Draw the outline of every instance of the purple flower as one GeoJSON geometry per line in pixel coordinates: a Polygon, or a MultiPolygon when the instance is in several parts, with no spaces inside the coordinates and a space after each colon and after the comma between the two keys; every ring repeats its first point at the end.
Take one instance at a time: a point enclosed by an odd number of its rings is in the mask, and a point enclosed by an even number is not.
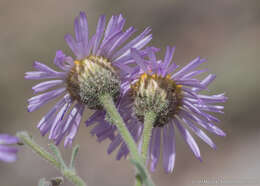
{"type": "Polygon", "coordinates": [[[5,162],[12,162],[16,161],[16,156],[18,151],[16,147],[13,147],[9,145],[16,144],[19,142],[19,141],[17,137],[8,135],[9,134],[0,134],[0,160],[4,161],[5,162]]]}
{"type": "MultiPolygon", "coordinates": [[[[103,110],[98,102],[98,97],[99,93],[108,92],[117,100],[119,99],[121,78],[116,77],[118,76],[123,77],[124,74],[131,73],[128,64],[133,62],[130,52],[130,48],[141,49],[153,38],[150,33],[151,29],[147,28],[140,34],[133,39],[129,40],[135,31],[134,27],[130,27],[124,32],[123,29],[126,20],[121,15],[112,16],[106,25],[106,19],[104,15],[99,18],[95,34],[89,38],[89,29],[86,14],[81,12],[75,20],[74,27],[75,39],[69,34],[65,36],[65,40],[75,56],[75,59],[66,55],[61,51],[57,51],[54,59],[54,63],[61,71],[54,70],[42,63],[36,61],[34,64],[35,71],[25,73],[25,79],[42,80],[47,80],[32,87],[35,93],[41,93],[33,97],[28,100],[28,111],[31,112],[36,110],[50,101],[58,97],[63,96],[49,111],[40,121],[37,127],[39,128],[42,136],[49,132],[49,138],[57,144],[65,137],[64,146],[71,145],[71,144],[77,132],[85,106],[92,109],[99,110],[103,110]]],[[[147,49],[139,52],[143,55],[147,54],[147,49]]],[[[98,113],[104,111],[97,111],[98,113]]]]}
{"type": "MultiPolygon", "coordinates": [[[[144,115],[146,111],[152,111],[157,114],[156,120],[153,125],[152,134],[149,145],[148,160],[150,163],[150,170],[154,172],[158,162],[162,148],[163,165],[166,172],[172,172],[174,167],[176,154],[175,145],[175,130],[178,130],[196,157],[201,161],[201,154],[198,146],[188,129],[189,129],[196,135],[214,149],[217,148],[213,142],[199,127],[203,128],[210,132],[220,136],[227,135],[213,123],[220,122],[216,117],[208,112],[219,113],[223,113],[224,106],[215,104],[224,103],[227,99],[224,94],[210,95],[201,94],[200,91],[207,90],[207,86],[214,80],[216,76],[212,74],[207,75],[204,79],[200,80],[195,77],[207,71],[195,69],[207,60],[197,57],[178,71],[178,66],[172,60],[175,48],[167,47],[164,60],[157,60],[154,51],[148,52],[148,58],[143,58],[138,50],[132,49],[131,54],[137,65],[133,73],[127,76],[128,82],[124,82],[124,90],[126,93],[118,108],[123,117],[130,132],[141,148],[144,115]],[[133,100],[131,101],[128,95],[132,95],[133,100]]],[[[88,126],[92,124],[96,121],[99,122],[91,132],[97,135],[100,141],[107,137],[106,134],[110,134],[111,130],[104,130],[108,125],[101,114],[92,117],[87,122],[88,126]]],[[[128,155],[129,151],[126,145],[119,134],[110,140],[112,141],[108,148],[108,153],[112,152],[120,145],[117,155],[117,159],[128,155]]]]}

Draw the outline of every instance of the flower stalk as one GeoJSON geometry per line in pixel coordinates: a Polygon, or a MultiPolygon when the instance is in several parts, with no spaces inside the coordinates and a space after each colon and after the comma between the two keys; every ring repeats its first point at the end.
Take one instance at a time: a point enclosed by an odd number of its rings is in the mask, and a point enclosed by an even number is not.
{"type": "Polygon", "coordinates": [[[146,163],[148,151],[150,139],[151,139],[153,126],[154,123],[156,118],[156,114],[152,111],[149,111],[148,113],[147,111],[144,117],[144,126],[143,133],[142,150],[142,155],[146,163]]]}
{"type": "Polygon", "coordinates": [[[137,146],[133,138],[127,128],[114,103],[113,98],[108,94],[104,94],[106,95],[100,96],[100,101],[102,104],[104,108],[112,120],[113,124],[117,126],[117,128],[120,134],[127,145],[131,155],[131,162],[136,166],[137,172],[137,183],[141,183],[141,182],[148,186],[153,186],[154,184],[151,179],[147,169],[146,168],[144,164],[144,161],[141,155],[139,154],[137,146]]]}

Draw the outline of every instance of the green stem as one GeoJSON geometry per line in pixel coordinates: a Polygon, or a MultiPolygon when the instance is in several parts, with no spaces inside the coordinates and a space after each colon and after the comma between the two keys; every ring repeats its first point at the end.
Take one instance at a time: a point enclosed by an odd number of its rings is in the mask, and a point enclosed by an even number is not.
{"type": "Polygon", "coordinates": [[[63,161],[61,156],[57,149],[52,146],[51,147],[53,151],[56,151],[56,155],[55,153],[56,158],[51,154],[46,151],[29,136],[27,132],[19,132],[18,131],[17,136],[20,140],[22,142],[29,147],[33,151],[41,157],[46,160],[60,171],[64,177],[65,177],[70,181],[77,186],[87,186],[83,179],[78,176],[74,170],[67,167],[63,161]]]}
{"type": "Polygon", "coordinates": [[[75,160],[79,150],[79,145],[77,145],[73,148],[70,162],[70,168],[74,170],[75,170],[75,160]]]}
{"type": "Polygon", "coordinates": [[[123,139],[127,145],[130,151],[131,156],[139,159],[141,158],[139,154],[138,149],[135,142],[125,124],[122,118],[118,112],[113,100],[111,96],[107,94],[100,97],[100,100],[103,105],[104,108],[107,112],[112,120],[114,125],[116,125],[119,132],[123,139]]]}
{"type": "Polygon", "coordinates": [[[153,126],[154,123],[156,118],[156,114],[153,112],[147,112],[146,114],[145,112],[144,121],[143,137],[142,146],[142,155],[145,160],[146,163],[147,156],[149,145],[150,140],[151,138],[153,126]]]}
{"type": "Polygon", "coordinates": [[[132,159],[132,163],[137,167],[137,171],[139,172],[139,175],[137,176],[137,183],[140,183],[142,181],[145,185],[149,186],[153,186],[154,185],[148,172],[144,164],[144,161],[141,155],[139,154],[137,146],[134,140],[126,126],[116,107],[115,106],[113,99],[109,94],[105,94],[99,98],[104,108],[105,109],[112,120],[113,124],[115,124],[116,125],[119,132],[125,143],[126,143],[131,155],[132,159]],[[140,178],[139,176],[141,176],[142,180],[138,180],[140,178]]]}
{"type": "Polygon", "coordinates": [[[59,169],[60,165],[60,164],[51,154],[46,151],[40,146],[29,136],[27,132],[19,132],[18,131],[17,136],[20,140],[22,142],[25,144],[37,154],[48,162],[55,167],[59,169]]]}

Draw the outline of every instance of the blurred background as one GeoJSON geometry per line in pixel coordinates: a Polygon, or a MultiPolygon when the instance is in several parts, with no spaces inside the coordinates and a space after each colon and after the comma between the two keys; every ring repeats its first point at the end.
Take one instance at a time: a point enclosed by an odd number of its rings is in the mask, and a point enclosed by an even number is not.
{"type": "MultiPolygon", "coordinates": [[[[26,100],[32,96],[31,86],[36,84],[36,81],[23,80],[24,72],[33,70],[32,65],[33,61],[38,60],[50,65],[53,61],[56,50],[63,49],[67,54],[71,53],[63,38],[65,34],[73,32],[73,21],[80,11],[86,11],[91,33],[95,31],[98,18],[101,14],[111,15],[121,13],[127,18],[127,26],[134,26],[141,32],[147,25],[152,27],[153,39],[152,44],[159,47],[174,44],[177,48],[175,54],[175,62],[183,65],[197,56],[208,58],[208,63],[203,66],[209,69],[213,73],[217,74],[217,78],[210,87],[212,93],[220,93],[225,92],[229,99],[225,106],[225,114],[220,117],[222,121],[219,125],[228,135],[223,138],[209,134],[217,145],[217,151],[213,150],[196,138],[202,151],[203,163],[199,162],[193,155],[178,133],[176,145],[177,154],[175,168],[173,174],[165,174],[160,163],[156,172],[152,174],[154,181],[161,186],[182,186],[199,185],[199,180],[250,180],[248,184],[241,182],[240,185],[260,185],[260,131],[259,122],[260,88],[259,84],[260,76],[260,47],[260,0],[254,0],[175,0],[133,0],[129,1],[113,0],[29,0],[25,1],[17,0],[0,0],[0,23],[1,27],[0,42],[0,122],[0,133],[7,133],[14,134],[19,130],[28,130],[37,142],[47,147],[48,142],[47,137],[42,138],[36,128],[37,123],[53,104],[48,104],[41,109],[33,113],[27,113],[26,106],[26,100]]],[[[110,156],[106,155],[107,141],[101,144],[97,142],[95,137],[90,135],[90,128],[86,128],[82,122],[74,144],[80,144],[81,147],[76,166],[79,173],[87,182],[89,186],[129,186],[134,184],[134,171],[128,160],[115,161],[115,153],[110,156]]],[[[26,148],[21,148],[17,162],[12,164],[0,163],[0,186],[6,186],[25,185],[36,186],[40,178],[44,177],[48,179],[55,176],[60,176],[59,172],[26,148]]],[[[72,149],[65,149],[61,146],[62,152],[67,161],[72,149]]],[[[87,118],[91,111],[86,111],[83,120],[87,118]]],[[[64,186],[72,185],[65,181],[64,186]]]]}

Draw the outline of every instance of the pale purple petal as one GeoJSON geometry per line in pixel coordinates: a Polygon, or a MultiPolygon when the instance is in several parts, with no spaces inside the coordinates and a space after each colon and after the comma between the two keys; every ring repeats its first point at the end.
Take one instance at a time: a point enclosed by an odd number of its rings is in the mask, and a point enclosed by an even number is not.
{"type": "Polygon", "coordinates": [[[225,132],[224,132],[213,124],[204,121],[192,114],[191,114],[184,110],[181,110],[181,113],[185,115],[185,117],[189,118],[194,121],[198,124],[204,128],[208,131],[220,136],[226,136],[225,132]]]}
{"type": "Polygon", "coordinates": [[[175,149],[175,140],[174,129],[173,124],[169,123],[170,124],[166,124],[163,128],[163,164],[165,171],[169,173],[173,171],[174,166],[175,162],[175,158],[176,154],[175,149]]]}
{"type": "Polygon", "coordinates": [[[61,95],[66,89],[67,88],[62,88],[55,90],[44,93],[33,97],[28,100],[28,112],[30,112],[34,111],[51,100],[61,95]]]}
{"type": "Polygon", "coordinates": [[[161,128],[159,127],[157,127],[153,129],[152,138],[152,142],[150,142],[151,144],[151,162],[150,169],[151,171],[155,171],[156,168],[159,161],[160,153],[160,146],[161,140],[160,142],[161,136],[161,128]]]}
{"type": "Polygon", "coordinates": [[[95,122],[99,121],[103,119],[105,115],[104,111],[98,111],[100,110],[96,111],[95,112],[95,113],[90,116],[86,121],[85,123],[87,127],[92,125],[96,123],[95,122]]]}
{"type": "Polygon", "coordinates": [[[49,81],[45,81],[34,86],[31,88],[35,91],[33,92],[36,93],[42,92],[54,87],[62,84],[63,82],[64,84],[64,80],[51,80],[49,81]]]}
{"type": "Polygon", "coordinates": [[[60,50],[59,49],[56,53],[56,55],[54,59],[54,64],[61,69],[65,71],[69,71],[73,66],[73,59],[71,57],[67,56],[60,50]]]}
{"type": "Polygon", "coordinates": [[[57,78],[64,79],[66,76],[66,74],[62,72],[58,72],[55,74],[50,74],[46,72],[34,71],[32,72],[26,72],[24,78],[25,76],[25,79],[39,80],[44,79],[50,79],[57,78]]]}
{"type": "Polygon", "coordinates": [[[136,30],[135,31],[134,27],[131,27],[128,29],[121,35],[120,36],[110,47],[107,53],[109,55],[106,57],[110,58],[113,54],[115,49],[116,49],[124,43],[136,30]]]}
{"type": "Polygon", "coordinates": [[[107,150],[108,155],[109,154],[113,152],[120,144],[122,141],[122,137],[119,135],[118,134],[110,144],[107,150]]]}
{"type": "Polygon", "coordinates": [[[203,63],[207,60],[203,59],[200,59],[200,57],[198,57],[192,61],[185,66],[180,70],[172,75],[172,79],[175,79],[181,77],[185,74],[189,72],[191,70],[195,68],[202,63],[203,63]]]}
{"type": "Polygon", "coordinates": [[[0,134],[0,145],[3,144],[15,144],[19,142],[19,139],[15,136],[11,136],[7,134],[0,134]]]}
{"type": "Polygon", "coordinates": [[[147,72],[148,70],[146,65],[145,64],[145,63],[140,54],[136,49],[131,49],[131,55],[133,58],[143,71],[147,72]]]}
{"type": "Polygon", "coordinates": [[[17,148],[3,145],[0,145],[0,160],[5,162],[10,163],[16,161],[17,157],[17,155],[16,157],[18,151],[17,148]]]}
{"type": "Polygon", "coordinates": [[[74,39],[70,34],[66,34],[64,38],[71,50],[74,54],[76,57],[77,55],[77,59],[82,59],[83,57],[83,56],[79,47],[77,43],[74,39]]]}
{"type": "MultiPolygon", "coordinates": [[[[168,47],[167,45],[166,50],[163,63],[162,66],[163,71],[162,76],[164,77],[166,74],[167,73],[169,72],[168,67],[170,64],[172,60],[174,54],[175,48],[176,47],[172,47],[172,49],[169,45],[168,47]]],[[[176,65],[175,66],[176,68],[176,65]]]]}
{"type": "Polygon", "coordinates": [[[72,126],[68,134],[65,139],[64,144],[65,147],[70,146],[71,146],[74,139],[77,133],[81,119],[83,114],[84,108],[83,104],[79,109],[79,110],[76,116],[72,126]]]}
{"type": "Polygon", "coordinates": [[[183,78],[180,79],[189,79],[195,76],[202,74],[203,73],[208,71],[205,69],[203,70],[199,70],[193,71],[188,73],[181,77],[183,78]]]}
{"type": "Polygon", "coordinates": [[[66,94],[61,100],[57,102],[53,108],[49,110],[47,114],[41,119],[37,126],[37,128],[39,128],[42,135],[44,136],[50,129],[53,123],[54,115],[55,113],[63,107],[63,105],[69,102],[71,102],[69,94],[66,94]]]}
{"type": "Polygon", "coordinates": [[[99,46],[99,44],[102,38],[103,34],[105,28],[106,18],[103,14],[102,17],[101,15],[98,21],[96,32],[96,34],[94,35],[96,35],[93,47],[93,51],[92,51],[95,56],[97,50],[99,46]]]}
{"type": "Polygon", "coordinates": [[[186,142],[187,143],[194,154],[200,161],[201,159],[201,157],[199,148],[196,142],[191,135],[187,129],[183,127],[181,123],[176,119],[174,117],[174,123],[178,128],[181,134],[186,142]]]}
{"type": "Polygon", "coordinates": [[[192,131],[206,143],[211,147],[214,149],[216,149],[216,146],[210,138],[200,129],[192,123],[189,119],[185,118],[185,116],[181,116],[183,117],[181,119],[189,126],[192,131]]]}
{"type": "Polygon", "coordinates": [[[58,126],[56,125],[61,125],[63,118],[68,109],[70,108],[71,104],[69,101],[68,103],[64,104],[55,117],[55,118],[52,125],[50,130],[49,139],[51,139],[55,138],[56,135],[57,137],[57,130],[58,126]]]}
{"type": "Polygon", "coordinates": [[[121,58],[123,54],[129,50],[129,49],[134,48],[135,48],[134,46],[141,42],[141,43],[147,40],[148,40],[150,39],[146,38],[148,34],[149,34],[151,30],[150,28],[146,28],[143,32],[134,39],[132,40],[119,50],[112,56],[112,61],[113,61],[120,57],[121,58]]]}
{"type": "Polygon", "coordinates": [[[108,51],[112,44],[116,42],[123,34],[123,32],[118,32],[111,37],[101,44],[96,54],[97,55],[106,56],[106,58],[108,54],[107,50],[108,51]]]}

